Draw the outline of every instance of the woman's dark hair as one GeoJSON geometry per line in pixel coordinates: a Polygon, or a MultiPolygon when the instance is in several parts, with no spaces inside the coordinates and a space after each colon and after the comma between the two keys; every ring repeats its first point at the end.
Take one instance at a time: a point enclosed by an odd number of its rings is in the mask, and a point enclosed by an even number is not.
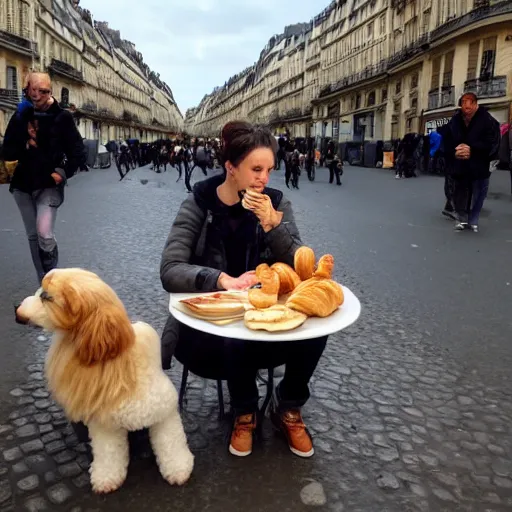
{"type": "Polygon", "coordinates": [[[263,147],[271,149],[275,154],[277,151],[277,142],[271,132],[267,127],[259,125],[253,125],[250,123],[242,121],[230,121],[222,128],[221,135],[221,162],[224,167],[227,161],[231,162],[234,166],[238,166],[250,152],[257,148],[263,147]]]}

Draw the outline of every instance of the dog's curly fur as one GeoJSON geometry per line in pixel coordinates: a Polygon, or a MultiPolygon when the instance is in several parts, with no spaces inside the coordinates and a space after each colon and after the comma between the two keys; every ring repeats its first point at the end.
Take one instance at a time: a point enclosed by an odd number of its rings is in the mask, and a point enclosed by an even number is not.
{"type": "Polygon", "coordinates": [[[160,338],[152,327],[142,322],[131,323],[122,303],[113,290],[94,273],[76,268],[53,270],[43,278],[42,287],[36,295],[26,298],[17,310],[17,317],[54,333],[53,340],[46,358],[45,370],[49,389],[57,402],[61,404],[68,418],[72,421],[85,423],[88,427],[93,451],[93,460],[90,471],[93,490],[100,493],[111,492],[121,486],[126,477],[129,459],[127,432],[149,427],[151,441],[162,476],[171,484],[182,484],[189,479],[193,466],[193,456],[189,450],[177,406],[177,393],[171,382],[161,369],[160,338]]]}

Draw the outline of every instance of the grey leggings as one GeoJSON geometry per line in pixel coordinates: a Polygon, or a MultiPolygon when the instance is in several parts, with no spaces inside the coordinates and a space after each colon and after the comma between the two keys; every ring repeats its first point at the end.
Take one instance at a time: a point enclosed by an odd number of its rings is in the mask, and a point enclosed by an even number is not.
{"type": "Polygon", "coordinates": [[[58,207],[62,204],[62,191],[56,188],[49,188],[28,193],[15,189],[13,193],[14,198],[20,211],[29,243],[32,258],[37,274],[39,282],[41,282],[45,274],[57,266],[58,260],[58,250],[54,230],[58,207]]]}

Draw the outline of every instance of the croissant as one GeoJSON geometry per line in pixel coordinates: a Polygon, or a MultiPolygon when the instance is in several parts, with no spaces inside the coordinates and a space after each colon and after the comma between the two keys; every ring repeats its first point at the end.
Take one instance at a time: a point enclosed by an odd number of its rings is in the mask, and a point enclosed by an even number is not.
{"type": "Polygon", "coordinates": [[[318,262],[317,267],[313,274],[314,277],[318,277],[327,279],[331,279],[334,266],[334,259],[332,255],[329,254],[322,256],[318,262]]]}
{"type": "Polygon", "coordinates": [[[321,317],[326,317],[332,314],[337,308],[343,304],[344,300],[343,290],[339,284],[329,279],[324,279],[314,278],[307,283],[301,283],[287,301],[285,305],[290,308],[305,314],[310,317],[314,316],[321,317]],[[304,285],[299,289],[302,284],[304,285]]]}
{"type": "Polygon", "coordinates": [[[299,276],[302,281],[304,281],[312,277],[313,273],[315,269],[315,262],[316,260],[314,252],[312,249],[306,246],[302,246],[295,252],[294,259],[294,264],[295,270],[299,276]]]}
{"type": "Polygon", "coordinates": [[[261,288],[250,289],[248,293],[249,302],[257,309],[264,309],[272,306],[276,304],[278,300],[278,295],[280,284],[279,275],[266,264],[261,264],[256,269],[256,275],[261,285],[261,288]]]}
{"type": "Polygon", "coordinates": [[[276,263],[269,267],[279,275],[280,285],[278,293],[280,295],[286,294],[292,291],[301,283],[301,279],[293,269],[288,265],[284,263],[276,263]]]}

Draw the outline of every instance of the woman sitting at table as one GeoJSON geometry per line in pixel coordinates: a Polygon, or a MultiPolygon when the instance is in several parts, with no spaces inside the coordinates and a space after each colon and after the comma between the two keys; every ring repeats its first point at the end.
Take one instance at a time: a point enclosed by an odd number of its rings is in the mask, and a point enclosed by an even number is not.
{"type": "MultiPolygon", "coordinates": [[[[197,183],[192,194],[181,205],[163,251],[161,263],[161,281],[166,292],[210,292],[220,290],[244,290],[257,283],[254,270],[260,263],[283,262],[293,266],[295,251],[302,245],[290,203],[279,190],[266,187],[275,164],[276,142],[270,130],[235,120],[225,125],[222,131],[222,158],[224,173],[197,183]],[[250,188],[265,195],[248,210],[242,206],[240,192],[250,188]]],[[[222,374],[227,381],[235,417],[228,450],[239,457],[251,454],[258,407],[257,370],[286,364],[284,377],[277,387],[270,408],[270,415],[273,425],[285,434],[291,451],[300,457],[311,457],[314,452],[312,439],[303,422],[300,409],[309,399],[308,383],[326,346],[327,336],[315,339],[275,343],[248,341],[220,337],[198,331],[179,323],[170,315],[162,336],[163,367],[168,369],[173,355],[197,375],[208,378],[217,378],[212,373],[213,369],[222,374]]]]}

